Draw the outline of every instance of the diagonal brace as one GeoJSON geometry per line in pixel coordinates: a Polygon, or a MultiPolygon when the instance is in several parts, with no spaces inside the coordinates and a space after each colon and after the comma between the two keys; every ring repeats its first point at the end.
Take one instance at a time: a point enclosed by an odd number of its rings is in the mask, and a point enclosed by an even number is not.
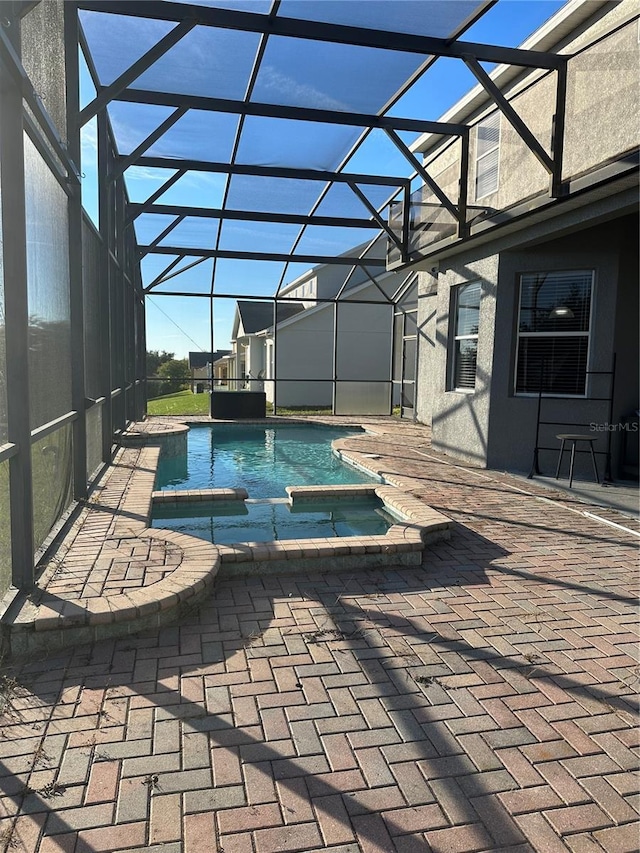
{"type": "Polygon", "coordinates": [[[444,192],[436,181],[429,174],[420,162],[410,150],[396,132],[390,129],[386,129],[386,133],[392,141],[414,168],[418,174],[437,197],[441,203],[454,218],[458,223],[460,220],[460,213],[458,209],[444,192]]]}
{"type": "Polygon", "coordinates": [[[102,89],[94,100],[85,107],[78,115],[78,123],[83,125],[120,94],[135,80],[139,77],[171,48],[185,36],[196,24],[196,19],[185,19],[175,27],[155,45],[108,86],[102,89]]]}
{"type": "Polygon", "coordinates": [[[139,216],[153,206],[156,201],[187,173],[188,169],[179,169],[152,194],[145,202],[140,205],[136,205],[126,218],[125,225],[129,225],[139,216]]]}
{"type": "Polygon", "coordinates": [[[350,189],[356,194],[368,210],[381,229],[385,231],[388,235],[396,244],[404,256],[406,255],[406,247],[404,247],[401,240],[393,231],[379,213],[373,204],[369,200],[356,183],[349,183],[350,189]]]}
{"type": "Polygon", "coordinates": [[[171,279],[178,276],[191,269],[205,262],[209,258],[201,257],[179,269],[171,272],[185,258],[184,254],[178,257],[167,266],[164,271],[157,276],[144,290],[146,294],[158,285],[162,284],[171,279]]]}
{"type": "Polygon", "coordinates": [[[117,180],[130,166],[135,164],[136,160],[141,156],[176,123],[188,112],[188,108],[182,107],[175,110],[133,151],[121,159],[115,167],[113,171],[109,176],[110,180],[117,180]]]}
{"type": "Polygon", "coordinates": [[[555,170],[553,159],[549,156],[540,143],[514,109],[501,91],[483,68],[475,57],[465,56],[464,62],[485,90],[493,99],[502,113],[519,135],[530,150],[549,174],[553,174],[555,170]]]}
{"type": "Polygon", "coordinates": [[[161,231],[145,250],[140,252],[140,260],[144,257],[157,246],[159,245],[161,241],[173,231],[186,217],[185,215],[180,215],[175,218],[165,229],[161,231]]]}

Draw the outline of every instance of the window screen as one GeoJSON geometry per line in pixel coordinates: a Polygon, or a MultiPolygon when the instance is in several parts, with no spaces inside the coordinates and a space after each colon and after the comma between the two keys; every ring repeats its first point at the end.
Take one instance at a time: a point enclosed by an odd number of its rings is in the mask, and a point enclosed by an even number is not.
{"type": "Polygon", "coordinates": [[[574,396],[585,396],[586,387],[593,281],[593,271],[563,271],[521,275],[516,378],[516,393],[536,393],[541,389],[547,393],[574,396]]]}
{"type": "Polygon", "coordinates": [[[454,390],[473,390],[475,386],[481,286],[481,282],[474,282],[458,286],[455,290],[454,296],[455,316],[455,324],[453,346],[453,358],[452,385],[454,390]]]}
{"type": "Polygon", "coordinates": [[[500,132],[500,112],[495,112],[477,125],[476,170],[476,185],[475,192],[476,200],[496,191],[498,187],[498,179],[500,132]]]}

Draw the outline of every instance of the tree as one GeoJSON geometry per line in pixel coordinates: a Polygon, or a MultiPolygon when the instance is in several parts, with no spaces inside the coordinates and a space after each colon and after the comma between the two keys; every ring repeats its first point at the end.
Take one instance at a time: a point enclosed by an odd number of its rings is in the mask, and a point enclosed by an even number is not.
{"type": "Polygon", "coordinates": [[[147,377],[154,377],[158,375],[159,366],[175,358],[175,354],[172,352],[153,350],[146,353],[146,367],[147,377]]]}
{"type": "MultiPolygon", "coordinates": [[[[175,359],[175,353],[166,351],[153,350],[146,353],[146,374],[147,378],[158,377],[161,366],[175,359]]],[[[165,390],[165,382],[157,381],[149,381],[147,384],[147,395],[148,399],[154,398],[169,392],[165,390]]]]}
{"type": "Polygon", "coordinates": [[[162,363],[158,368],[157,375],[167,381],[162,383],[161,394],[167,394],[174,393],[188,388],[191,376],[187,359],[170,359],[162,363]]]}

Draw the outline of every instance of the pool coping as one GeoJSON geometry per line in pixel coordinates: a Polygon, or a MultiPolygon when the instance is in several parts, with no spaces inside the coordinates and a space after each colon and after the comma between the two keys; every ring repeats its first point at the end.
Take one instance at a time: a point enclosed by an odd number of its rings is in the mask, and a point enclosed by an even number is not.
{"type": "MultiPolygon", "coordinates": [[[[401,516],[385,534],[368,536],[322,537],[255,542],[249,541],[230,544],[216,544],[221,560],[220,571],[226,574],[254,573],[260,571],[298,571],[302,560],[308,568],[309,562],[321,558],[329,558],[333,569],[353,567],[360,562],[349,558],[372,554],[384,555],[386,559],[398,557],[403,564],[415,565],[422,561],[422,553],[426,545],[449,537],[451,522],[446,516],[392,485],[374,483],[327,486],[290,486],[286,488],[290,501],[309,499],[317,500],[361,496],[376,496],[395,514],[401,516]],[[419,559],[405,558],[416,553],[419,559]]],[[[152,501],[159,504],[227,500],[244,500],[248,497],[245,489],[207,489],[203,490],[166,490],[152,492],[152,501]]]]}
{"type": "MultiPolygon", "coordinates": [[[[166,431],[156,422],[146,434],[141,424],[130,430],[121,443],[123,448],[134,446],[139,454],[121,500],[113,507],[114,521],[109,534],[110,538],[148,542],[151,538],[176,545],[183,555],[179,566],[161,580],[118,594],[71,599],[47,595],[47,570],[40,576],[34,595],[19,594],[2,617],[3,642],[13,656],[41,653],[105,638],[123,636],[168,624],[209,596],[217,574],[238,575],[269,573],[287,574],[307,570],[326,572],[390,565],[419,566],[427,543],[450,538],[451,520],[407,492],[399,482],[329,486],[287,487],[291,499],[296,499],[375,494],[394,512],[405,517],[381,536],[324,538],[216,545],[185,533],[150,527],[153,501],[192,500],[244,500],[249,497],[246,489],[218,489],[153,492],[163,435],[180,436],[188,429],[167,425],[166,431]]],[[[78,509],[74,525],[82,526],[83,513],[89,513],[104,501],[120,450],[98,483],[99,487],[78,509]]],[[[366,453],[355,452],[345,445],[353,436],[333,440],[332,445],[338,456],[382,480],[380,472],[373,471],[366,453]]],[[[69,529],[57,540],[58,566],[75,547],[64,541],[69,529]]]]}
{"type": "MultiPolygon", "coordinates": [[[[383,482],[316,486],[286,486],[286,491],[291,501],[307,498],[326,499],[353,496],[375,495],[395,514],[401,516],[384,535],[329,538],[322,537],[261,542],[244,542],[216,545],[220,556],[220,571],[224,574],[286,573],[308,568],[310,561],[322,559],[332,572],[369,565],[380,565],[391,558],[399,565],[420,565],[427,544],[450,538],[451,519],[404,491],[402,481],[386,482],[381,472],[372,470],[371,463],[378,455],[358,452],[350,448],[348,442],[358,436],[346,436],[332,440],[332,450],[342,460],[383,482]]],[[[246,489],[209,489],[198,490],[167,489],[152,492],[152,503],[177,503],[225,500],[245,500],[251,498],[246,489]]]]}

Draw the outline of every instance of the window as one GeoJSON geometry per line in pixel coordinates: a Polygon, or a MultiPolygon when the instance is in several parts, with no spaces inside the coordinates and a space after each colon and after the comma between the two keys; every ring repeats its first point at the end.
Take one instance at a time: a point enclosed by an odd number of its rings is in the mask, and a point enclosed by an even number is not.
{"type": "Polygon", "coordinates": [[[515,393],[538,393],[542,385],[543,392],[565,396],[585,396],[586,389],[593,278],[593,271],[564,271],[521,275],[515,393]]]}
{"type": "Polygon", "coordinates": [[[473,390],[475,386],[481,286],[481,282],[473,282],[468,284],[457,286],[454,293],[454,307],[455,325],[453,345],[453,355],[452,386],[454,390],[473,390]]]}
{"type": "Polygon", "coordinates": [[[499,149],[500,141],[500,112],[495,112],[477,125],[476,164],[476,175],[475,196],[477,200],[496,191],[498,186],[499,149]]]}

